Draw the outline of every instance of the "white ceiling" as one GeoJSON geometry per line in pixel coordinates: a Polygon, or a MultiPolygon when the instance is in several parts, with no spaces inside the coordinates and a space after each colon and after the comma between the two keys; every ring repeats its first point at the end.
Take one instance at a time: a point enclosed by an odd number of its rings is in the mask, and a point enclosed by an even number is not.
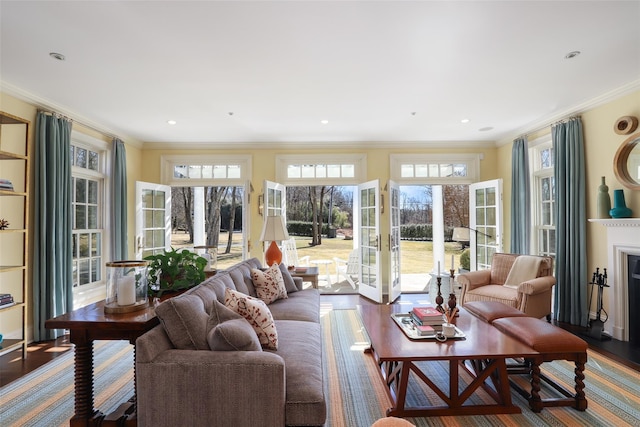
{"type": "Polygon", "coordinates": [[[640,1],[289,1],[0,1],[0,78],[3,91],[69,115],[80,122],[125,138],[154,143],[208,144],[249,143],[297,143],[307,145],[334,143],[389,143],[498,142],[532,130],[588,105],[640,88],[640,1]],[[49,52],[65,54],[65,62],[52,59],[49,52]],[[568,61],[564,55],[577,49],[582,54],[568,61]]]}

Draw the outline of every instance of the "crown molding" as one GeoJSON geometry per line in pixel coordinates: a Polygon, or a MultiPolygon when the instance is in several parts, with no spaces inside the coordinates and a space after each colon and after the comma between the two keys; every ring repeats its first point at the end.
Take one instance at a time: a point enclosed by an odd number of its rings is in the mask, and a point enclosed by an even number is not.
{"type": "Polygon", "coordinates": [[[123,135],[121,133],[93,121],[52,101],[33,94],[8,83],[0,80],[0,90],[7,94],[32,105],[39,109],[58,113],[85,127],[111,138],[118,138],[124,141],[129,145],[139,148],[143,148],[143,142],[129,136],[123,135]]]}
{"type": "Polygon", "coordinates": [[[636,91],[640,89],[640,79],[639,79],[606,93],[584,102],[562,112],[549,115],[523,126],[509,136],[499,140],[496,144],[497,148],[512,143],[514,139],[522,135],[535,133],[542,130],[547,127],[556,122],[570,117],[578,115],[636,91]]]}

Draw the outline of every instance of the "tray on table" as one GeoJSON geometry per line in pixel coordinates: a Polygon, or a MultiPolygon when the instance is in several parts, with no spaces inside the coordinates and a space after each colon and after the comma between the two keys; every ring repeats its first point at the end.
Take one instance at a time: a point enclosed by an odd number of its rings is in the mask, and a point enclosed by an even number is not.
{"type": "MultiPolygon", "coordinates": [[[[394,313],[390,316],[401,329],[409,339],[420,340],[429,339],[436,340],[436,333],[424,335],[419,334],[415,326],[416,326],[409,313],[394,313]]],[[[452,337],[447,337],[447,339],[462,339],[466,338],[466,334],[455,325],[456,334],[452,337]]]]}

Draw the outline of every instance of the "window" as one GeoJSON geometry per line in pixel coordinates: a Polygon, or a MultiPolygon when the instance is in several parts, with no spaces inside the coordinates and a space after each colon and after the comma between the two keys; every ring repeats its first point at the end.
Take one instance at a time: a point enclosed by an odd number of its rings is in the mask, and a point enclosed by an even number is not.
{"type": "Polygon", "coordinates": [[[452,184],[456,183],[465,184],[470,184],[479,180],[479,161],[482,156],[475,154],[468,155],[450,154],[412,154],[410,155],[391,155],[391,176],[394,181],[404,184],[452,184]]]}
{"type": "Polygon", "coordinates": [[[288,185],[356,185],[366,180],[366,156],[362,154],[343,154],[339,156],[333,155],[315,154],[311,155],[276,155],[276,181],[288,185]]]}
{"type": "Polygon", "coordinates": [[[555,243],[556,239],[554,218],[555,212],[555,188],[554,165],[554,154],[550,138],[549,136],[543,140],[534,141],[533,147],[531,148],[532,178],[533,190],[532,195],[534,199],[532,201],[532,224],[534,229],[532,243],[534,245],[533,252],[539,255],[555,256],[555,243]]]}
{"type": "MultiPolygon", "coordinates": [[[[70,152],[72,172],[72,226],[74,307],[80,307],[92,301],[91,292],[104,292],[104,272],[106,247],[105,230],[106,204],[105,200],[106,176],[108,152],[106,143],[77,133],[72,133],[70,152]]],[[[95,295],[98,298],[104,295],[95,295]]]]}
{"type": "Polygon", "coordinates": [[[251,177],[251,155],[218,155],[214,156],[202,155],[164,155],[162,159],[162,184],[173,186],[243,186],[251,177]]]}

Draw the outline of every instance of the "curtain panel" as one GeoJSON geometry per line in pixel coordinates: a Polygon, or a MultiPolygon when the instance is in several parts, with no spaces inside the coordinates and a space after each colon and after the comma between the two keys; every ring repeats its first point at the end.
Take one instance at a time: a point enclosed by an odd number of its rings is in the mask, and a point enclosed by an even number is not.
{"type": "Polygon", "coordinates": [[[587,293],[586,220],[585,159],[582,124],[580,118],[573,118],[565,122],[552,126],[552,140],[555,159],[554,167],[556,191],[555,195],[556,209],[555,215],[556,225],[556,246],[555,273],[556,279],[554,309],[554,316],[556,320],[586,327],[588,318],[587,293]]]}
{"type": "Polygon", "coordinates": [[[71,121],[45,112],[38,112],[36,120],[34,163],[34,258],[33,266],[34,341],[54,339],[63,334],[64,330],[47,330],[44,326],[45,320],[65,313],[73,309],[72,242],[72,216],[70,147],[71,121]]]}
{"type": "Polygon", "coordinates": [[[112,151],[113,161],[113,168],[111,192],[111,199],[113,208],[111,214],[111,223],[112,261],[126,260],[128,256],[127,239],[127,182],[126,159],[126,152],[124,143],[120,139],[114,138],[112,151]]]}
{"type": "Polygon", "coordinates": [[[511,223],[510,252],[520,254],[530,254],[530,233],[531,225],[530,202],[530,183],[528,149],[528,144],[526,138],[519,138],[513,141],[512,152],[512,178],[511,201],[511,223]]]}

